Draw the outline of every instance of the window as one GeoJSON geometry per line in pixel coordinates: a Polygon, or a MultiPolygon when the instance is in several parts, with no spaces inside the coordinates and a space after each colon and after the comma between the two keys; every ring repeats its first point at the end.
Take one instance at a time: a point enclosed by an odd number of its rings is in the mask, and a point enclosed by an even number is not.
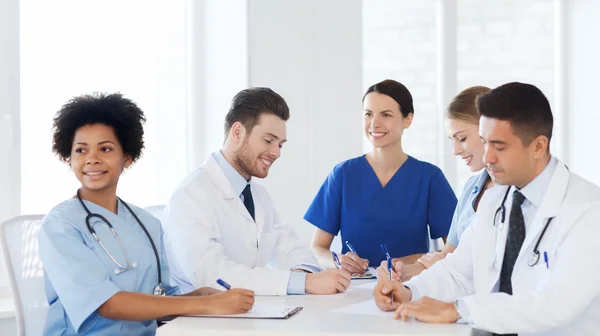
{"type": "Polygon", "coordinates": [[[133,173],[124,172],[119,187],[119,195],[125,200],[141,206],[164,204],[174,188],[187,172],[187,139],[186,128],[186,0],[152,1],[137,0],[123,1],[114,0],[96,1],[61,1],[21,0],[21,90],[22,214],[45,213],[60,202],[73,196],[79,185],[68,166],[60,162],[51,151],[51,135],[52,119],[56,111],[71,97],[90,92],[120,92],[137,103],[146,113],[147,122],[145,132],[146,149],[142,158],[131,168],[133,173]]]}

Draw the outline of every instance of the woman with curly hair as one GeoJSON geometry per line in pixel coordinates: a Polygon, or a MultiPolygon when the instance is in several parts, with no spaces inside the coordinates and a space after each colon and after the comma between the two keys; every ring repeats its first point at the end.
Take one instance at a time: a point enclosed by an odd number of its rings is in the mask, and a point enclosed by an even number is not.
{"type": "Polygon", "coordinates": [[[72,335],[76,334],[95,335],[155,335],[158,319],[172,315],[197,314],[230,314],[246,312],[253,306],[254,292],[238,289],[223,292],[210,288],[201,288],[178,298],[179,289],[170,284],[170,272],[164,249],[163,232],[159,220],[144,210],[117,198],[117,186],[121,173],[140,158],[144,146],[143,133],[144,113],[135,103],[119,94],[93,94],[75,97],[63,106],[54,118],[53,137],[53,150],[60,160],[68,164],[81,184],[74,197],[57,205],[44,218],[39,235],[39,251],[44,267],[46,294],[49,306],[44,335],[72,335]]]}

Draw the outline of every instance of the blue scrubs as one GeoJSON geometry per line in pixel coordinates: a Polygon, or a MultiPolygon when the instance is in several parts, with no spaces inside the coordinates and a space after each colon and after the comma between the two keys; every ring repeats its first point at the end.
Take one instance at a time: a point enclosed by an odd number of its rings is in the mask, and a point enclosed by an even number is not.
{"type": "MultiPolygon", "coordinates": [[[[427,253],[429,249],[428,226],[432,238],[436,239],[447,235],[449,230],[457,200],[455,195],[444,175],[438,167],[409,156],[407,160],[398,170],[384,188],[364,155],[346,161],[337,165],[324,182],[305,215],[304,219],[321,229],[333,235],[341,234],[342,242],[349,241],[360,257],[369,260],[369,265],[375,267],[385,258],[380,246],[384,243],[392,257],[401,257],[418,253],[427,253]]],[[[347,246],[343,244],[342,253],[348,252],[347,246]]]]}
{"type": "Polygon", "coordinates": [[[447,241],[450,245],[458,246],[461,237],[463,233],[474,220],[476,212],[475,211],[475,204],[479,195],[483,189],[489,177],[488,171],[485,168],[481,173],[471,177],[466,183],[460,197],[455,211],[447,241]]]}
{"type": "MultiPolygon", "coordinates": [[[[136,262],[138,266],[119,274],[115,274],[116,265],[89,232],[85,220],[87,214],[78,199],[70,199],[53,208],[44,218],[39,235],[39,252],[43,263],[45,279],[45,288],[49,306],[43,335],[154,335],[156,331],[156,321],[123,321],[104,318],[96,310],[117,292],[124,291],[152,294],[157,282],[157,269],[156,259],[149,240],[139,225],[120,201],[117,215],[93,203],[84,201],[91,212],[104,216],[112,225],[122,243],[131,263],[136,262]]],[[[178,294],[178,288],[170,286],[170,273],[164,249],[162,228],[159,221],[143,209],[129,205],[150,233],[160,256],[163,286],[169,295],[178,294]]],[[[97,218],[93,218],[91,222],[97,234],[107,249],[122,266],[127,265],[124,254],[107,226],[97,218]]]]}

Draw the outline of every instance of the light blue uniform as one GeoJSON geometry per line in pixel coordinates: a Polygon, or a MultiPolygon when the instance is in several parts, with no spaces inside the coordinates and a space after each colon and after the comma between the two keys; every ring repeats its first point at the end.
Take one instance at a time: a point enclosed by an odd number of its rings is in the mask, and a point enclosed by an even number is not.
{"type": "Polygon", "coordinates": [[[469,178],[465,185],[458,201],[458,203],[454,213],[450,230],[448,234],[447,241],[450,245],[458,246],[461,237],[463,233],[474,220],[476,212],[474,208],[477,198],[483,189],[489,177],[487,170],[483,168],[482,172],[469,178]]]}
{"type": "MultiPolygon", "coordinates": [[[[44,266],[46,294],[49,306],[43,335],[154,335],[156,331],[156,321],[123,321],[104,318],[96,311],[100,306],[119,291],[125,291],[152,294],[157,282],[157,262],[150,242],[143,230],[123,204],[119,202],[117,215],[91,202],[84,201],[91,212],[105,217],[112,225],[124,247],[131,263],[137,263],[137,267],[116,275],[114,271],[117,267],[88,230],[85,219],[87,215],[78,199],[71,199],[61,203],[50,211],[44,218],[39,235],[39,252],[44,266]]],[[[178,294],[178,288],[170,285],[170,274],[163,243],[163,233],[159,220],[140,208],[130,205],[150,234],[160,255],[163,286],[168,295],[178,294]]],[[[91,221],[99,238],[110,252],[123,266],[127,265],[124,255],[109,228],[95,216],[91,221]]]]}

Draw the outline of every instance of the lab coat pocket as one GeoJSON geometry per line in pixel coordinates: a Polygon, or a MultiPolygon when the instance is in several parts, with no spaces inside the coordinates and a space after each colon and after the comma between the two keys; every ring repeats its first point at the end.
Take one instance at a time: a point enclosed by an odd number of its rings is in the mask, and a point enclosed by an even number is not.
{"type": "Polygon", "coordinates": [[[545,285],[546,283],[551,270],[544,260],[543,261],[543,256],[537,264],[531,268],[532,277],[531,278],[534,284],[534,287],[540,287],[545,285]]]}
{"type": "Polygon", "coordinates": [[[272,259],[276,258],[275,249],[277,242],[278,237],[277,233],[273,232],[263,232],[263,233],[258,244],[258,254],[256,264],[257,267],[263,267],[267,265],[267,263],[271,264],[272,259]]]}

